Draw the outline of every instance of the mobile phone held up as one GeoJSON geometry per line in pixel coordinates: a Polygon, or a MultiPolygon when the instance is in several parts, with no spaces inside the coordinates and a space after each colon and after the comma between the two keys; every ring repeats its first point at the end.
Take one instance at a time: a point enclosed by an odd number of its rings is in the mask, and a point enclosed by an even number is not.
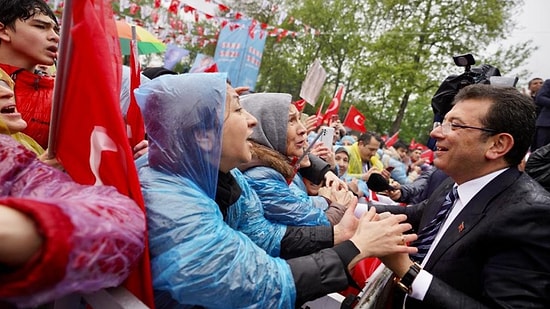
{"type": "Polygon", "coordinates": [[[324,145],[326,147],[330,149],[332,149],[333,143],[334,130],[336,130],[332,127],[330,127],[322,126],[319,133],[321,135],[320,140],[324,145]]]}

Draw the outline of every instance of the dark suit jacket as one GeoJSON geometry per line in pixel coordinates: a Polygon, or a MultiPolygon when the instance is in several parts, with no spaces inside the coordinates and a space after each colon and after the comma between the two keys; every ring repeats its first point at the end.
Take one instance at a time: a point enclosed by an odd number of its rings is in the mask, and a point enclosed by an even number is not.
{"type": "Polygon", "coordinates": [[[546,79],[541,88],[537,93],[535,100],[537,106],[541,107],[541,110],[537,118],[536,122],[536,126],[550,127],[550,79],[546,79]]]}
{"type": "MultiPolygon", "coordinates": [[[[408,297],[406,308],[550,308],[550,194],[526,174],[520,172],[515,168],[510,168],[494,179],[475,195],[451,224],[436,247],[424,268],[434,276],[431,284],[422,302],[408,297]]],[[[388,211],[407,214],[410,222],[416,230],[420,230],[433,218],[442,204],[446,194],[451,188],[453,181],[449,177],[426,202],[407,207],[395,206],[377,207],[378,212],[388,211]]]]}

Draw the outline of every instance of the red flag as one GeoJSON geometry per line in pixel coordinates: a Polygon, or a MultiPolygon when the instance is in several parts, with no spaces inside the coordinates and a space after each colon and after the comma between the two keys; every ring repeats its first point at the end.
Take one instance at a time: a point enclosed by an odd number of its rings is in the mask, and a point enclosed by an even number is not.
{"type": "MultiPolygon", "coordinates": [[[[59,112],[52,119],[52,129],[56,132],[54,149],[57,153],[57,157],[71,177],[76,181],[83,184],[102,184],[115,186],[120,192],[129,196],[145,211],[138,178],[119,103],[121,76],[121,53],[110,0],[78,0],[73,2],[72,9],[65,13],[64,20],[68,31],[62,33],[60,62],[59,79],[56,83],[56,97],[63,98],[56,101],[57,107],[53,110],[59,112]]],[[[154,302],[148,250],[146,249],[139,265],[125,282],[125,287],[148,306],[154,309],[154,302]]],[[[145,244],[147,248],[147,235],[145,244]]]]}
{"type": "Polygon", "coordinates": [[[363,133],[366,132],[365,123],[366,117],[358,110],[352,105],[351,105],[345,118],[342,124],[347,127],[353,130],[359,131],[363,133]]]}
{"type": "Polygon", "coordinates": [[[342,84],[338,89],[335,95],[324,114],[324,119],[326,120],[330,120],[331,115],[337,115],[340,107],[343,96],[343,93],[344,87],[342,84]]]}
{"type": "Polygon", "coordinates": [[[386,147],[388,148],[392,146],[398,141],[399,137],[399,131],[398,131],[390,137],[385,141],[386,147]]]}
{"type": "Polygon", "coordinates": [[[216,63],[213,57],[203,54],[198,53],[196,57],[194,62],[189,72],[192,73],[213,73],[218,72],[218,68],[216,63]]]}
{"type": "Polygon", "coordinates": [[[210,66],[208,67],[203,71],[206,73],[214,73],[218,72],[218,68],[216,63],[214,63],[210,66]]]}
{"type": "Polygon", "coordinates": [[[301,100],[298,100],[292,103],[296,106],[296,107],[299,112],[302,112],[305,107],[306,103],[307,102],[303,99],[299,99],[301,100]]]}
{"type": "Polygon", "coordinates": [[[315,126],[317,127],[322,125],[324,117],[323,118],[322,109],[324,104],[322,103],[318,110],[317,109],[316,116],[316,120],[317,118],[316,124],[315,126]]]}
{"type": "Polygon", "coordinates": [[[179,9],[180,1],[178,0],[172,0],[169,6],[168,11],[174,14],[177,14],[179,9]]]}
{"type": "Polygon", "coordinates": [[[127,132],[131,148],[135,146],[145,138],[145,132],[143,118],[139,107],[136,101],[133,90],[139,88],[140,82],[140,64],[138,58],[137,40],[132,39],[130,42],[130,55],[129,59],[130,65],[130,102],[127,114],[126,116],[127,132]]]}
{"type": "Polygon", "coordinates": [[[421,143],[416,142],[414,138],[412,138],[410,143],[409,148],[411,150],[419,149],[420,150],[423,152],[429,149],[427,146],[421,143]]]}
{"type": "Polygon", "coordinates": [[[424,149],[420,157],[421,158],[425,159],[427,164],[431,164],[432,163],[434,158],[434,154],[432,150],[426,147],[425,151],[424,149]]]}
{"type": "Polygon", "coordinates": [[[410,150],[414,150],[415,149],[417,144],[414,138],[412,138],[410,143],[409,148],[410,150]]]}

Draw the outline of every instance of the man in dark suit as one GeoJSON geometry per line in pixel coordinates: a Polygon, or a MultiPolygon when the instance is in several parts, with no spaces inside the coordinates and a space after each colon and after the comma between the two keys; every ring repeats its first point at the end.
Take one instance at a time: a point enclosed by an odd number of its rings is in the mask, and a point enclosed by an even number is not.
{"type": "Polygon", "coordinates": [[[535,128],[535,108],[529,98],[513,88],[503,88],[487,85],[471,85],[461,90],[455,98],[455,104],[442,123],[435,123],[431,135],[437,142],[435,165],[450,176],[425,202],[407,207],[377,206],[377,212],[407,213],[408,220],[416,230],[419,239],[410,245],[419,247],[419,254],[423,252],[425,256],[409,256],[405,254],[395,254],[381,259],[400,279],[398,286],[407,293],[405,308],[550,308],[550,194],[526,174],[520,172],[517,167],[529,147],[535,128]],[[444,202],[446,196],[455,187],[459,196],[444,202]],[[433,224],[441,218],[438,228],[433,224]],[[451,204],[446,213],[442,209],[451,204]]]}

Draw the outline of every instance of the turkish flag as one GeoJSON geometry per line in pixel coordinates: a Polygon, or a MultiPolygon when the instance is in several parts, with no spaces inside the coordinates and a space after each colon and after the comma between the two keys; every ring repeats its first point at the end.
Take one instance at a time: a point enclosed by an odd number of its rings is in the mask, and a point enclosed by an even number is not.
{"type": "Polygon", "coordinates": [[[409,143],[409,148],[410,150],[414,150],[417,146],[417,144],[414,137],[411,140],[410,145],[409,143]]]}
{"type": "MultiPolygon", "coordinates": [[[[66,8],[64,13],[58,72],[54,95],[55,103],[51,129],[54,142],[51,147],[69,175],[78,183],[93,185],[113,185],[121,193],[129,196],[145,211],[136,169],[119,103],[121,84],[121,54],[118,36],[110,1],[106,0],[72,0],[72,10],[66,8]]],[[[139,264],[123,285],[148,306],[154,309],[154,302],[148,250],[146,249],[139,264]]],[[[147,248],[147,235],[145,235],[145,248],[147,248]]]]}
{"type": "Polygon", "coordinates": [[[434,158],[434,154],[432,150],[428,148],[422,152],[420,158],[421,158],[425,159],[427,164],[431,164],[432,163],[434,158]]]}
{"type": "Polygon", "coordinates": [[[296,106],[296,107],[299,112],[302,112],[305,107],[306,103],[307,102],[303,99],[299,99],[301,100],[298,100],[292,103],[296,106]]]}
{"type": "Polygon", "coordinates": [[[409,148],[411,150],[419,149],[423,152],[430,149],[429,148],[429,147],[421,143],[416,142],[414,138],[412,138],[410,143],[409,148]]]}
{"type": "Polygon", "coordinates": [[[318,109],[316,113],[316,125],[314,126],[318,127],[322,125],[324,117],[323,116],[322,112],[323,104],[321,104],[321,105],[318,109]]]}
{"type": "Polygon", "coordinates": [[[345,118],[342,124],[347,127],[353,130],[355,130],[363,133],[366,132],[365,123],[366,117],[356,108],[352,105],[351,105],[345,118]]]}
{"type": "Polygon", "coordinates": [[[338,89],[335,95],[324,114],[324,120],[330,120],[331,115],[337,115],[340,108],[343,95],[344,86],[342,84],[338,89]]]}
{"type": "Polygon", "coordinates": [[[206,68],[203,72],[208,73],[214,73],[218,72],[218,68],[216,63],[213,63],[213,64],[206,68]]]}
{"type": "Polygon", "coordinates": [[[398,131],[390,137],[385,140],[385,143],[387,148],[391,147],[398,141],[399,137],[399,131],[398,131]]]}
{"type": "Polygon", "coordinates": [[[131,148],[135,146],[145,138],[145,131],[143,119],[140,109],[136,101],[133,90],[139,88],[140,82],[140,66],[138,58],[137,40],[130,40],[130,55],[129,59],[130,65],[130,102],[126,116],[127,132],[131,148]]]}
{"type": "Polygon", "coordinates": [[[177,14],[179,9],[180,3],[180,1],[178,0],[172,0],[170,3],[168,10],[170,13],[177,14]]]}

